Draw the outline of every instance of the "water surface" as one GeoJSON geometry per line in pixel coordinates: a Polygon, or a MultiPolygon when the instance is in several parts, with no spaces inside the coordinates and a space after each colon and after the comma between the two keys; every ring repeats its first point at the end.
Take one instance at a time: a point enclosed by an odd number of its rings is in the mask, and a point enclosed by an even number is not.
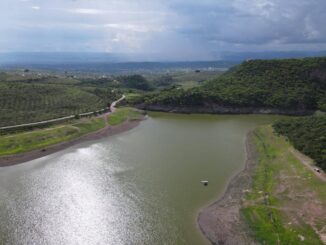
{"type": "Polygon", "coordinates": [[[130,131],[94,142],[88,142],[65,150],[52,155],[23,164],[0,169],[0,244],[203,244],[207,243],[196,227],[196,217],[199,209],[213,201],[222,193],[229,178],[243,167],[245,157],[244,140],[247,131],[259,125],[270,123],[278,116],[249,115],[235,116],[181,115],[153,113],[148,119],[130,131]],[[209,179],[209,186],[205,187],[200,184],[201,179],[209,179]]]}

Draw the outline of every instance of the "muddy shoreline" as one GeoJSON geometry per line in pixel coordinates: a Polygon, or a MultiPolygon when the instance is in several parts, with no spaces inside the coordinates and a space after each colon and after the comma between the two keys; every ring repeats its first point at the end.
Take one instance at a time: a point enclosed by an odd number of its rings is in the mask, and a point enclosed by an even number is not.
{"type": "Polygon", "coordinates": [[[208,240],[213,244],[222,244],[226,245],[243,244],[256,244],[250,236],[250,232],[248,228],[241,217],[240,212],[242,201],[246,193],[246,190],[250,189],[252,181],[252,175],[256,166],[258,161],[253,139],[252,132],[248,132],[245,141],[246,157],[245,168],[242,170],[231,179],[221,197],[211,205],[201,210],[197,218],[198,225],[201,231],[208,240]]]}
{"type": "Polygon", "coordinates": [[[126,121],[119,125],[115,126],[107,126],[104,128],[94,132],[90,133],[69,141],[65,141],[57,144],[45,147],[44,148],[31,151],[24,153],[0,157],[0,167],[4,167],[19,164],[49,155],[65,149],[74,145],[87,141],[95,140],[99,139],[120,133],[131,129],[139,125],[139,124],[144,118],[138,120],[126,121]]]}

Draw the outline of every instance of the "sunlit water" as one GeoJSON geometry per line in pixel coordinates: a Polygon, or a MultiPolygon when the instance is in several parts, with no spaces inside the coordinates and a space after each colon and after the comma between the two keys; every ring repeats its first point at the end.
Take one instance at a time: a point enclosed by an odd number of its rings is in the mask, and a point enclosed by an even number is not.
{"type": "Polygon", "coordinates": [[[278,117],[272,116],[200,116],[172,115],[155,113],[137,127],[127,132],[94,142],[88,142],[40,159],[12,167],[0,168],[0,244],[181,244],[203,244],[208,243],[196,227],[196,217],[200,208],[215,200],[223,191],[229,178],[243,167],[245,157],[244,140],[247,131],[261,124],[270,123],[278,117]],[[209,184],[206,188],[200,184],[201,179],[209,179],[209,184]]]}

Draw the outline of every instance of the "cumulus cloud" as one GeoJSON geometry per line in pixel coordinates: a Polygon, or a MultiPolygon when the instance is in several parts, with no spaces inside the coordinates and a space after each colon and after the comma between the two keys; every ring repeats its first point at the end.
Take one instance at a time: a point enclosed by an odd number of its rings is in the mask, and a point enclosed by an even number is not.
{"type": "Polygon", "coordinates": [[[0,51],[107,51],[127,53],[164,54],[168,57],[211,58],[213,53],[232,50],[246,51],[265,50],[291,50],[300,49],[313,50],[324,49],[326,45],[326,27],[324,29],[326,4],[325,0],[208,0],[133,0],[95,0],[91,1],[81,0],[0,0],[0,51]]]}

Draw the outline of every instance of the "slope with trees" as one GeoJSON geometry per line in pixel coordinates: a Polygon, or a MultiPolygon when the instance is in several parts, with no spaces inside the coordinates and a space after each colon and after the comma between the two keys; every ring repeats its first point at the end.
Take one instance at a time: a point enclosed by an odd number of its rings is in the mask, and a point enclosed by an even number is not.
{"type": "Polygon", "coordinates": [[[316,164],[324,170],[326,170],[326,116],[314,116],[310,117],[300,118],[287,119],[276,122],[273,126],[274,130],[279,134],[286,136],[296,149],[308,156],[312,158],[316,163],[316,164]]]}
{"type": "Polygon", "coordinates": [[[174,88],[167,90],[148,94],[137,102],[139,107],[150,109],[153,108],[164,108],[164,106],[171,108],[184,107],[192,107],[213,108],[211,112],[219,112],[219,107],[224,107],[231,108],[230,112],[232,112],[232,108],[250,108],[254,113],[256,108],[272,109],[276,112],[282,110],[302,114],[310,113],[315,110],[326,110],[326,57],[324,58],[288,59],[284,60],[251,60],[244,62],[240,65],[233,68],[218,78],[207,82],[202,86],[187,90],[180,88],[174,88]]]}

